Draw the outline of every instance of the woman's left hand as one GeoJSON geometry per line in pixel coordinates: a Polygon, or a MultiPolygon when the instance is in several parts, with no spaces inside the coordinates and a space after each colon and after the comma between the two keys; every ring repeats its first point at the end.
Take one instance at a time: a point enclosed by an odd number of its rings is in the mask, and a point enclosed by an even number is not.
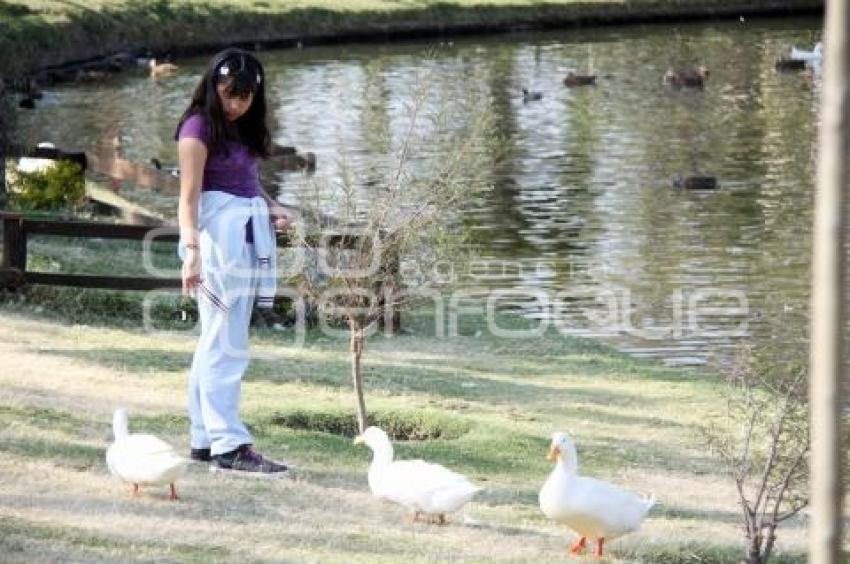
{"type": "Polygon", "coordinates": [[[274,205],[270,207],[269,211],[271,219],[274,224],[276,230],[283,231],[289,230],[293,226],[293,221],[289,213],[281,205],[274,205]]]}

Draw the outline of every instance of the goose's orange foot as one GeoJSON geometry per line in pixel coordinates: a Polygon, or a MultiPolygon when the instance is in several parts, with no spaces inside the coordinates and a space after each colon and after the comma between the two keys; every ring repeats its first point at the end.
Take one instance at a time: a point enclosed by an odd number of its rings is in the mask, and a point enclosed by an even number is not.
{"type": "Polygon", "coordinates": [[[574,555],[581,555],[583,552],[586,545],[586,537],[582,537],[570,546],[570,553],[574,555]]]}
{"type": "Polygon", "coordinates": [[[596,547],[593,553],[595,557],[601,557],[603,556],[603,552],[604,538],[598,538],[597,541],[596,547]]]}
{"type": "Polygon", "coordinates": [[[170,495],[169,499],[172,501],[175,501],[179,499],[174,483],[170,484],[170,495]]]}

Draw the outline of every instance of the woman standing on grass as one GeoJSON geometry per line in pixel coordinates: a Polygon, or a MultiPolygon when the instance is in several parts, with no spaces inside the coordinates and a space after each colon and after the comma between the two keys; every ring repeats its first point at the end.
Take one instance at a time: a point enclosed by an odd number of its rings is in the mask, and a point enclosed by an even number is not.
{"type": "Polygon", "coordinates": [[[264,458],[253,450],[251,436],[239,416],[241,380],[249,362],[248,349],[249,322],[255,301],[259,307],[271,307],[276,286],[276,249],[273,222],[281,230],[291,223],[282,207],[266,194],[260,184],[256,159],[269,155],[270,135],[266,123],[265,76],[261,63],[252,55],[239,49],[227,49],[214,57],[195,90],[190,105],[181,118],[176,132],[180,173],[179,219],[183,293],[197,298],[202,330],[193,359],[189,384],[189,409],[191,424],[191,458],[213,462],[213,469],[257,475],[284,474],[288,467],[264,458]]]}

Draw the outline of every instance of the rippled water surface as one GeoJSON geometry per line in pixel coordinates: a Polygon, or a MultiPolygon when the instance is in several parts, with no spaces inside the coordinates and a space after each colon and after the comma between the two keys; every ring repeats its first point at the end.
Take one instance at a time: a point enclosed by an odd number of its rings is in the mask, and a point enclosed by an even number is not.
{"type": "MultiPolygon", "coordinates": [[[[320,176],[332,182],[345,162],[369,192],[371,171],[385,163],[406,124],[405,106],[417,77],[427,76],[431,104],[450,104],[470,90],[482,93],[496,127],[492,170],[486,171],[495,189],[475,198],[463,211],[486,258],[460,273],[463,284],[508,289],[528,295],[524,307],[529,315],[558,325],[564,332],[603,336],[625,350],[683,364],[700,364],[745,336],[767,338],[769,320],[784,316],[806,317],[814,177],[814,148],[820,81],[818,73],[776,73],[772,62],[792,46],[809,47],[820,38],[819,20],[784,19],[625,27],[476,37],[430,42],[325,47],[264,53],[277,142],[317,153],[320,176]],[[712,72],[704,91],[666,89],[660,82],[666,68],[705,63],[712,72]],[[720,190],[700,193],[670,189],[675,173],[717,176],[720,190]],[[561,82],[569,69],[592,70],[599,75],[597,87],[567,89],[561,82]],[[544,92],[541,102],[524,103],[520,92],[523,87],[544,92]]],[[[200,59],[183,61],[180,75],[154,83],[140,69],[96,85],[67,85],[50,91],[40,109],[19,116],[29,141],[50,140],[61,146],[88,148],[120,128],[127,156],[146,163],[152,156],[174,164],[173,130],[205,63],[200,59]]],[[[302,196],[298,174],[276,173],[265,180],[279,187],[282,201],[297,203],[302,196]]],[[[164,198],[159,203],[165,210],[175,205],[164,198]]],[[[427,156],[428,144],[416,149],[427,156]]]]}

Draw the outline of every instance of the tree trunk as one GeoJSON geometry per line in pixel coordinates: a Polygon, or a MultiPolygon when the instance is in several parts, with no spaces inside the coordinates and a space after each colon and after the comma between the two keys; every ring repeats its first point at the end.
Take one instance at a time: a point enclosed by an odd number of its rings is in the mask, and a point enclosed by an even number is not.
{"type": "Polygon", "coordinates": [[[818,146],[817,185],[815,196],[812,267],[810,359],[810,423],[811,427],[809,553],[810,562],[821,564],[836,564],[841,561],[843,513],[843,468],[844,454],[841,449],[843,392],[843,379],[846,375],[845,357],[846,321],[846,219],[847,201],[846,189],[850,172],[846,158],[850,140],[850,97],[848,69],[850,62],[850,7],[845,0],[827,0],[824,21],[823,85],[821,99],[821,122],[818,146]]]}
{"type": "Polygon", "coordinates": [[[762,557],[762,536],[757,532],[751,532],[748,536],[749,546],[748,544],[747,551],[746,564],[764,564],[765,561],[762,557]]]}
{"type": "Polygon", "coordinates": [[[745,560],[746,564],[763,564],[766,562],[762,557],[758,548],[753,546],[750,546],[746,561],[745,560]]]}
{"type": "Polygon", "coordinates": [[[355,394],[357,399],[357,414],[359,433],[363,433],[368,425],[367,413],[363,387],[363,382],[360,362],[363,349],[363,332],[362,328],[354,324],[350,324],[351,334],[351,341],[350,345],[352,368],[352,376],[355,394]]]}
{"type": "Polygon", "coordinates": [[[774,543],[776,539],[775,532],[775,526],[771,526],[767,531],[768,534],[762,554],[763,562],[767,562],[771,555],[774,543]]]}

